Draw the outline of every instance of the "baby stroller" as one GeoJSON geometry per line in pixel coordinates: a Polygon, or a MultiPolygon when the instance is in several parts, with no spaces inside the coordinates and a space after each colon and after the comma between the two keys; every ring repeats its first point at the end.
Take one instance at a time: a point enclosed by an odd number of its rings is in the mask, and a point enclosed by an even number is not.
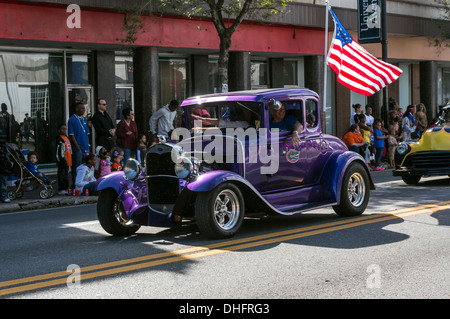
{"type": "Polygon", "coordinates": [[[26,165],[26,161],[24,156],[16,144],[7,143],[7,150],[9,154],[10,158],[13,163],[12,171],[12,175],[18,179],[15,182],[15,190],[11,190],[7,192],[8,198],[12,200],[16,198],[22,198],[24,192],[32,191],[37,189],[41,186],[45,187],[38,193],[42,199],[53,197],[55,193],[52,185],[47,184],[42,181],[39,177],[34,175],[27,169],[26,165]]]}

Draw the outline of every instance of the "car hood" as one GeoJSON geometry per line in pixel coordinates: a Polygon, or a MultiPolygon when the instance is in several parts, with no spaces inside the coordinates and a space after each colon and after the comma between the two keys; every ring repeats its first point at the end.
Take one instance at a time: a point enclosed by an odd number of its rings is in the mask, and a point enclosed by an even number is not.
{"type": "Polygon", "coordinates": [[[417,144],[411,144],[412,152],[431,151],[450,151],[450,127],[437,127],[430,129],[425,132],[420,140],[417,144]]]}

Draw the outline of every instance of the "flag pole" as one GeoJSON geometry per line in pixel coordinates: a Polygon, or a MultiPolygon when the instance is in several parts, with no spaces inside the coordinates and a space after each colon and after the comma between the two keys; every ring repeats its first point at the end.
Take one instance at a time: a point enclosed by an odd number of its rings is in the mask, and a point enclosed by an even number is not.
{"type": "Polygon", "coordinates": [[[326,0],[325,21],[325,42],[324,49],[325,47],[324,60],[324,77],[323,94],[322,107],[323,113],[326,113],[327,109],[327,103],[326,105],[327,95],[327,58],[328,54],[327,50],[328,42],[328,26],[329,4],[328,0],[326,0]]]}

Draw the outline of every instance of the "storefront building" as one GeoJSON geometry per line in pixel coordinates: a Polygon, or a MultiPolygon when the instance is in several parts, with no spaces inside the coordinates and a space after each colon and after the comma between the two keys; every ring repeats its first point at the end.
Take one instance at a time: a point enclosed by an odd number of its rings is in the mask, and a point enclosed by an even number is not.
{"type": "MultiPolygon", "coordinates": [[[[124,14],[114,9],[124,1],[0,1],[0,103],[4,103],[9,116],[8,132],[10,141],[18,143],[22,149],[36,150],[40,156],[39,163],[55,163],[55,137],[60,123],[65,123],[73,112],[75,103],[81,101],[86,105],[88,119],[95,112],[97,99],[104,98],[108,104],[107,111],[117,123],[121,118],[121,111],[127,107],[134,108],[139,133],[148,133],[148,120],[152,113],[172,99],[180,101],[189,96],[219,91],[217,68],[219,39],[212,23],[207,19],[188,19],[172,15],[149,15],[144,21],[144,30],[133,45],[134,55],[129,54],[129,47],[123,43],[126,33],[123,27],[124,14]],[[68,5],[72,2],[79,4],[79,12],[68,5]]],[[[325,12],[324,1],[305,1],[291,2],[287,12],[276,17],[270,23],[244,22],[233,35],[230,56],[228,91],[295,86],[307,87],[323,95],[325,38],[325,12]]],[[[394,1],[388,1],[388,61],[397,65],[404,71],[400,79],[388,87],[388,94],[396,99],[403,108],[410,104],[425,103],[429,111],[429,117],[435,116],[439,105],[450,101],[450,50],[435,48],[429,41],[438,30],[433,19],[442,8],[427,1],[394,1]]],[[[327,78],[327,104],[324,109],[326,133],[342,136],[348,128],[352,103],[371,104],[375,106],[375,116],[381,116],[383,99],[379,93],[369,98],[352,92],[335,81],[335,74],[328,67],[327,78]]],[[[334,10],[347,30],[357,39],[356,18],[357,13],[355,1],[339,1],[334,10]]],[[[376,57],[381,57],[381,44],[369,44],[363,46],[376,57]]],[[[91,147],[95,146],[95,130],[91,129],[91,147]]],[[[330,17],[329,42],[332,36],[333,25],[330,17]]]]}

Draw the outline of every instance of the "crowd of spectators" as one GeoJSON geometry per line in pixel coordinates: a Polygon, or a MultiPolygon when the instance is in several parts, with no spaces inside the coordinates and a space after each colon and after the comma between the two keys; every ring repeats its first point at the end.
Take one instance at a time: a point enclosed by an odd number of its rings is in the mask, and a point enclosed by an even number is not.
{"type": "Polygon", "coordinates": [[[394,168],[394,156],[396,148],[401,141],[418,140],[424,132],[429,126],[425,105],[422,103],[415,105],[407,105],[405,112],[392,97],[389,101],[388,125],[381,119],[375,119],[372,115],[372,107],[366,104],[365,112],[360,104],[356,104],[352,106],[354,110],[350,119],[350,127],[342,139],[349,149],[362,155],[371,168],[376,171],[383,170],[387,168],[394,168]]]}

